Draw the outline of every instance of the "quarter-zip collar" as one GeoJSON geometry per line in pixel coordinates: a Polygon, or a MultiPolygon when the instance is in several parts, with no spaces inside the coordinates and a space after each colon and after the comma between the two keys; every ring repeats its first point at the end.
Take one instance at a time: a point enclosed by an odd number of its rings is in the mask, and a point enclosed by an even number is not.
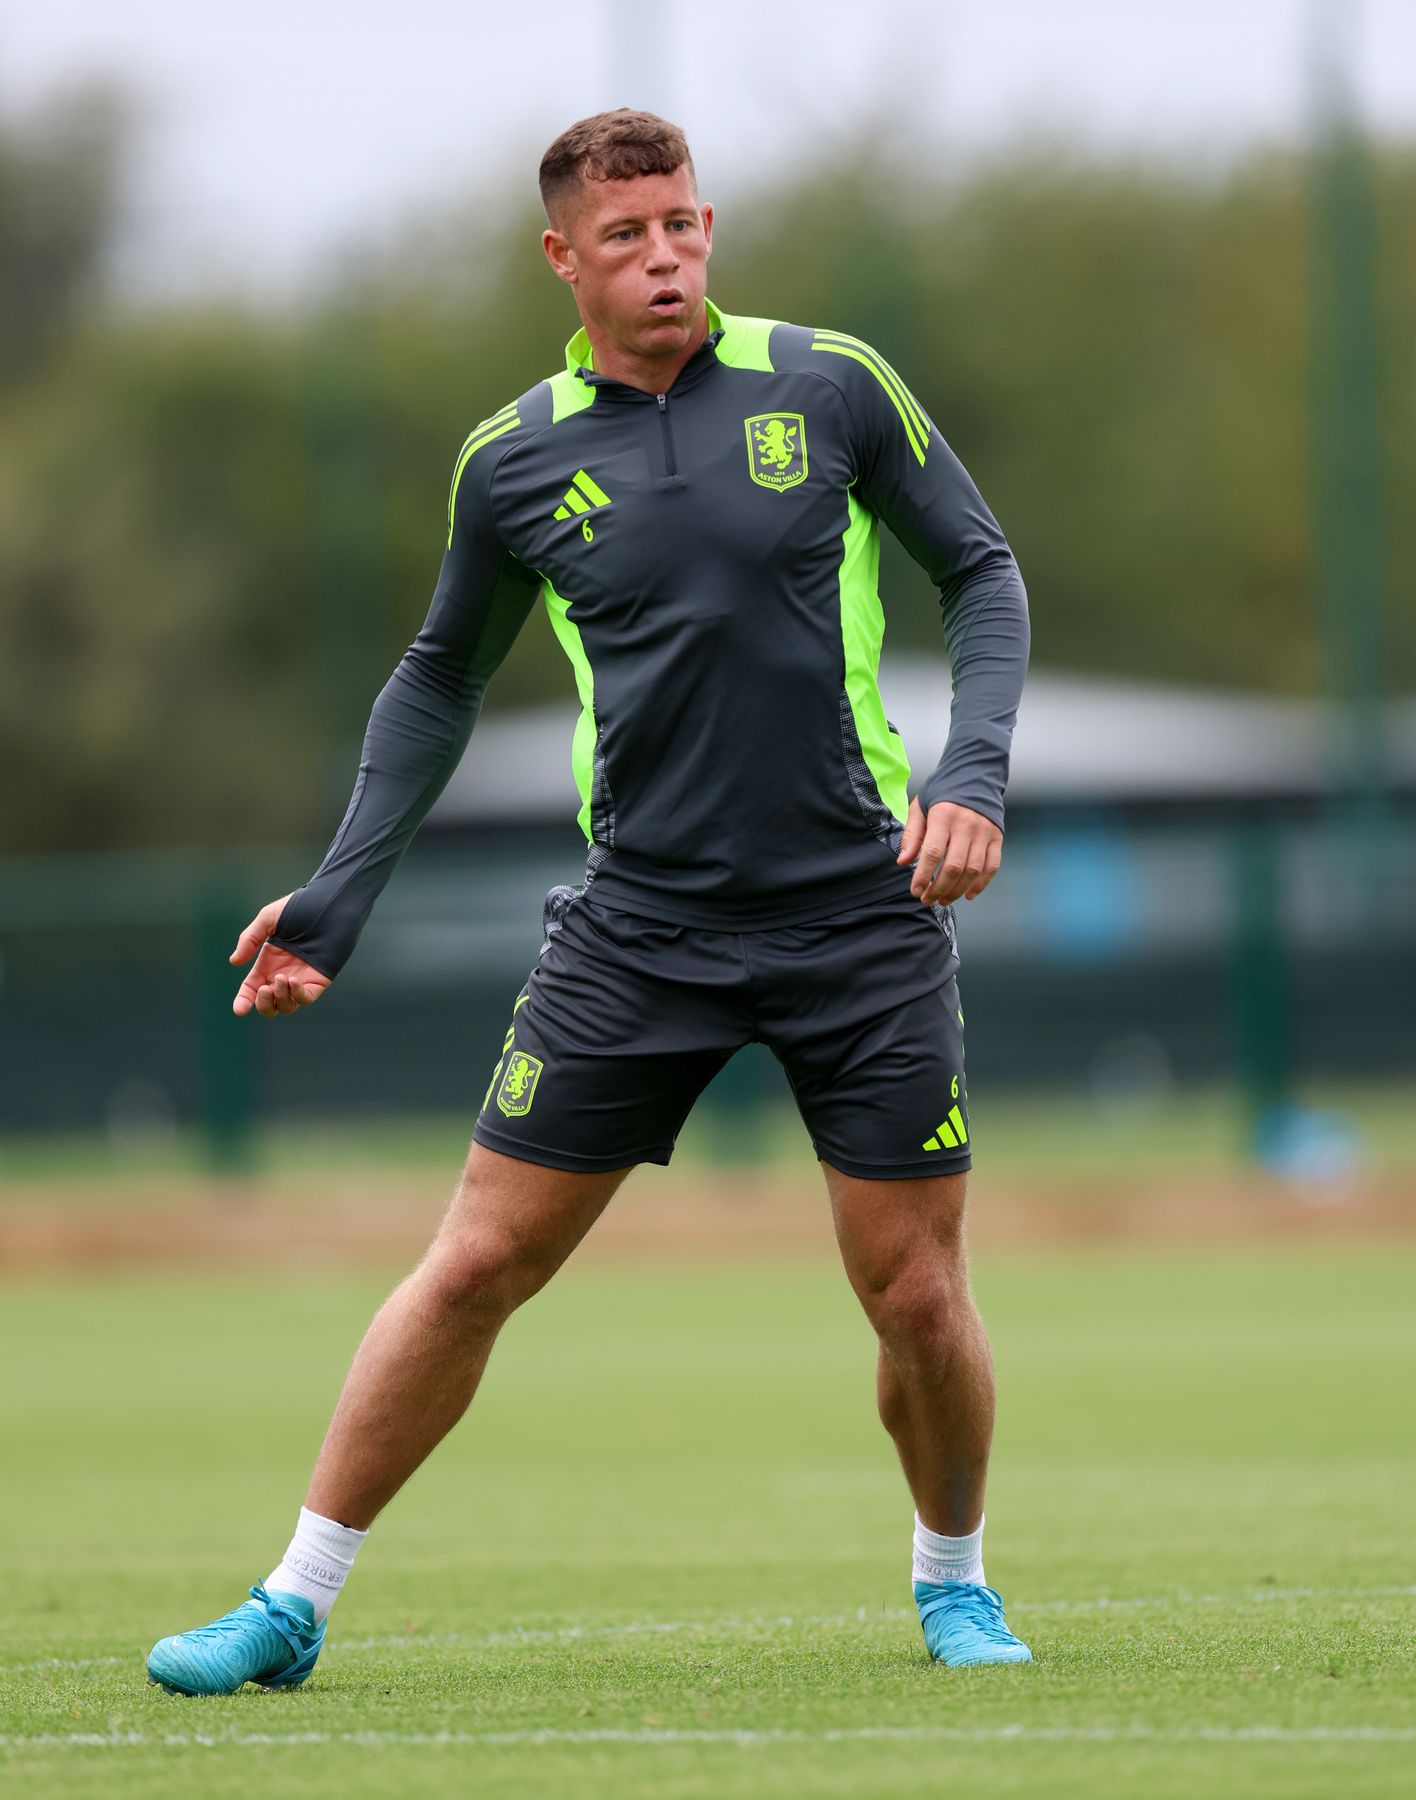
{"type": "MultiPolygon", "coordinates": [[[[593,351],[587,333],[582,327],[566,345],[566,367],[575,377],[596,389],[599,400],[655,402],[658,396],[593,370],[593,351]]],[[[707,338],[686,361],[668,390],[669,395],[675,395],[694,386],[708,374],[718,360],[718,346],[727,331],[727,321],[711,300],[704,298],[709,330],[707,338]]]]}

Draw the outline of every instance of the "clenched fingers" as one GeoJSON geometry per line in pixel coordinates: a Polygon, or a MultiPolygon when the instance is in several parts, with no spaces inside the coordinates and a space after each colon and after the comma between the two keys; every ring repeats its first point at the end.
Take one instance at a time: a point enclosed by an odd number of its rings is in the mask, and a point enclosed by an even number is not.
{"type": "Polygon", "coordinates": [[[315,1002],[330,984],[330,979],[284,949],[267,943],[261,949],[254,964],[242,983],[233,1004],[233,1011],[239,1018],[253,1011],[265,1019],[285,1016],[315,1002]]]}
{"type": "Polygon", "coordinates": [[[985,854],[983,871],[970,887],[964,891],[963,898],[971,901],[984,891],[997,873],[1001,863],[1002,840],[1000,835],[988,843],[985,854]]]}
{"type": "Polygon", "coordinates": [[[318,991],[282,971],[263,981],[250,980],[242,989],[243,996],[250,987],[255,1009],[261,1017],[271,1018],[293,1014],[302,1006],[310,1004],[318,997],[318,991]]]}
{"type": "Polygon", "coordinates": [[[972,898],[986,889],[1001,863],[1002,834],[1000,828],[973,810],[942,801],[930,808],[924,840],[910,890],[924,904],[945,904],[962,897],[972,898]]]}

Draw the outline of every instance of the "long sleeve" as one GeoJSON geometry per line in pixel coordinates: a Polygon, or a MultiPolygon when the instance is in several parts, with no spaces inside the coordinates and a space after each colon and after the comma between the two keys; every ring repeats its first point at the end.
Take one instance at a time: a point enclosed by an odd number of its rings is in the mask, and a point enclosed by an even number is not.
{"type": "Polygon", "coordinates": [[[858,486],[865,504],[888,526],[939,589],[946,648],[952,669],[953,694],[948,738],[939,762],[917,789],[923,810],[943,800],[971,808],[1002,827],[1011,742],[1028,661],[1030,633],[1026,593],[1018,566],[1002,532],[965,469],[894,370],[867,345],[842,338],[839,356],[831,356],[857,428],[858,486]]]}
{"type": "Polygon", "coordinates": [[[448,544],[426,621],[374,703],[364,740],[357,777],[344,818],[316,873],[287,901],[271,940],[333,978],[344,966],[383,887],[460,760],[476,722],[488,680],[508,652],[537,594],[540,579],[502,546],[492,515],[490,487],[502,445],[491,456],[463,453],[450,499],[448,544]]]}

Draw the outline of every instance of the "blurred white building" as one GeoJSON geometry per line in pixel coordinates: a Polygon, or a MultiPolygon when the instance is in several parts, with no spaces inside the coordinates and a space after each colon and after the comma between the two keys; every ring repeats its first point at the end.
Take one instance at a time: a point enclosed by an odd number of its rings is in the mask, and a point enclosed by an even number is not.
{"type": "MultiPolygon", "coordinates": [[[[1155,804],[1210,801],[1232,803],[1320,797],[1341,755],[1342,714],[1331,703],[1039,671],[1030,676],[1015,740],[1008,800],[1016,806],[1155,804]]],[[[571,774],[571,740],[578,709],[571,703],[488,715],[480,722],[461,766],[430,818],[434,829],[498,822],[549,823],[572,818],[579,804],[571,774]]],[[[916,782],[935,765],[947,735],[951,689],[947,667],[886,658],[880,680],[889,717],[902,734],[916,782]]],[[[1416,792],[1416,698],[1387,708],[1387,738],[1392,785],[1416,792]]]]}

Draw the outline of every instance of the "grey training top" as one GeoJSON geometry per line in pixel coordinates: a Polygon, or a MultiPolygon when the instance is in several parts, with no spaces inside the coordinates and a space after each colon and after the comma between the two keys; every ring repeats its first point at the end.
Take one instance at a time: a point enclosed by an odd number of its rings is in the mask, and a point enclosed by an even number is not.
{"type": "Polygon", "coordinates": [[[571,751],[595,892],[605,903],[656,919],[741,931],[821,917],[909,885],[897,862],[910,771],[898,734],[886,718],[876,678],[884,623],[876,586],[881,520],[938,585],[954,689],[944,754],[918,791],[922,807],[951,800],[1002,824],[1010,743],[1027,661],[1029,632],[1024,583],[1000,529],[963,467],[893,369],[867,344],[837,332],[722,314],[708,301],[710,334],[663,396],[646,393],[595,372],[584,331],[567,346],[567,366],[479,424],[459,453],[450,494],[447,547],[427,620],[373,706],[352,799],[321,866],[284,908],[273,940],[331,976],[346,963],[379,892],[463,754],[490,678],[539,595],[574,670],[582,708],[571,751]]]}

